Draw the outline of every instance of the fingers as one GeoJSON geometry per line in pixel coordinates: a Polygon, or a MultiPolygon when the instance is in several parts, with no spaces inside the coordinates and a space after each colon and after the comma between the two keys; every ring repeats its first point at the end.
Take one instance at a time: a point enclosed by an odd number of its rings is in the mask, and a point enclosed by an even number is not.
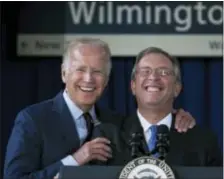
{"type": "Polygon", "coordinates": [[[180,128],[181,124],[181,119],[183,118],[182,113],[183,115],[183,110],[181,109],[177,110],[175,110],[176,114],[175,112],[176,115],[175,120],[175,128],[179,131],[177,132],[181,132],[181,126],[180,128]]]}
{"type": "Polygon", "coordinates": [[[73,154],[73,156],[77,162],[81,165],[82,165],[92,160],[96,159],[101,161],[105,161],[112,157],[112,151],[108,144],[110,144],[110,142],[108,139],[104,138],[97,138],[93,140],[84,144],[80,149],[73,154]]]}
{"type": "Polygon", "coordinates": [[[177,112],[176,108],[175,110],[174,108],[172,111],[173,114],[176,114],[177,112]]]}
{"type": "Polygon", "coordinates": [[[188,111],[187,113],[186,113],[189,118],[189,128],[193,128],[196,124],[196,121],[193,117],[188,111]]]}
{"type": "Polygon", "coordinates": [[[58,179],[59,177],[59,173],[57,173],[55,177],[54,178],[54,179],[58,179]]]}
{"type": "Polygon", "coordinates": [[[108,158],[102,155],[98,154],[93,154],[92,157],[92,159],[94,159],[105,162],[109,159],[108,158]]]}
{"type": "Polygon", "coordinates": [[[95,139],[94,139],[91,141],[89,142],[94,143],[103,143],[110,144],[110,142],[107,138],[99,137],[95,139]]]}
{"type": "Polygon", "coordinates": [[[185,118],[183,115],[181,119],[180,119],[178,124],[177,127],[178,132],[186,132],[188,128],[187,126],[189,125],[189,121],[185,119],[185,118]]]}
{"type": "Polygon", "coordinates": [[[107,145],[104,143],[94,143],[96,144],[92,144],[92,148],[95,152],[96,149],[96,151],[101,149],[107,152],[112,153],[111,148],[107,145]]]}
{"type": "MultiPolygon", "coordinates": [[[[92,152],[93,157],[94,155],[98,155],[106,158],[112,158],[112,153],[104,150],[105,149],[92,149],[91,154],[92,152]]],[[[93,158],[94,160],[94,157],[93,158]]]]}
{"type": "Polygon", "coordinates": [[[93,156],[92,155],[92,159],[96,159],[94,157],[96,156],[94,155],[108,158],[111,158],[112,156],[112,151],[108,144],[111,142],[108,139],[104,138],[97,138],[95,139],[92,141],[91,141],[89,145],[92,145],[90,146],[91,150],[92,151],[90,151],[93,156]]]}
{"type": "Polygon", "coordinates": [[[178,132],[186,132],[189,128],[193,128],[194,127],[196,123],[194,118],[193,118],[189,112],[185,112],[183,109],[179,109],[177,112],[175,122],[175,128],[176,128],[178,132]]]}

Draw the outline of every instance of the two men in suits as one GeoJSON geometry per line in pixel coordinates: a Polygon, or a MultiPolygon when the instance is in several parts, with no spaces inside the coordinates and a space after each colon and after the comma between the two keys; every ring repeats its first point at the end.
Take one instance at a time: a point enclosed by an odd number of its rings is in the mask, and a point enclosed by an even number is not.
{"type": "MultiPolygon", "coordinates": [[[[84,38],[70,43],[64,55],[61,70],[62,79],[65,84],[65,90],[59,93],[55,98],[30,106],[23,110],[17,115],[13,129],[8,143],[4,169],[4,178],[37,178],[42,179],[53,178],[59,171],[61,165],[71,165],[76,166],[88,164],[94,164],[94,161],[99,161],[106,164],[119,164],[116,159],[122,155],[121,150],[118,127],[112,124],[113,123],[117,125],[123,121],[122,117],[115,113],[98,109],[95,103],[100,97],[108,82],[111,69],[110,50],[107,44],[101,40],[88,38],[84,38]],[[102,133],[94,137],[94,129],[99,129],[97,133],[102,133]]],[[[181,111],[177,113],[177,118],[181,129],[185,129],[194,125],[194,120],[188,113],[181,111]]]]}
{"type": "Polygon", "coordinates": [[[185,133],[178,133],[175,127],[175,117],[172,113],[174,99],[178,96],[182,88],[180,67],[178,61],[173,57],[162,49],[154,47],[150,47],[145,49],[138,54],[132,73],[131,86],[132,92],[136,99],[138,107],[135,114],[124,120],[124,122],[121,126],[121,131],[124,131],[125,138],[130,138],[130,134],[134,131],[138,131],[144,138],[142,148],[145,153],[152,151],[155,147],[155,141],[154,143],[154,147],[149,146],[152,144],[155,133],[154,132],[158,126],[164,124],[169,128],[170,142],[170,149],[165,159],[166,162],[172,165],[193,166],[217,166],[222,165],[221,149],[219,149],[217,139],[212,133],[197,126],[197,125],[185,133]]]}

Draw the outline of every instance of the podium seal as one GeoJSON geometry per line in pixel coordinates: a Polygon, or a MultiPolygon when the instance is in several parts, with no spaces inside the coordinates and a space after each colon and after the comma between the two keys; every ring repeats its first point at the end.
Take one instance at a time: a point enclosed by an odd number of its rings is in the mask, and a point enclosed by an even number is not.
{"type": "Polygon", "coordinates": [[[120,173],[119,178],[120,179],[175,179],[174,173],[173,172],[169,165],[165,163],[165,161],[155,158],[147,156],[143,156],[132,160],[124,167],[120,173]]]}

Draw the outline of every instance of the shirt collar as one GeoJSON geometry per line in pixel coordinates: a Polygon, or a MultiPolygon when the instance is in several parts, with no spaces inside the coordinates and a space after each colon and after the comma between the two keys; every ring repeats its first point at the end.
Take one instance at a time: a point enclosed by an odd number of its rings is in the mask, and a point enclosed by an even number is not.
{"type": "MultiPolygon", "coordinates": [[[[137,115],[139,119],[139,120],[144,132],[147,132],[152,125],[152,124],[147,121],[140,113],[138,109],[137,111],[137,115]]],[[[166,125],[169,129],[171,128],[172,118],[172,114],[170,113],[166,116],[155,125],[159,125],[163,124],[166,125]]]]}
{"type": "MultiPolygon", "coordinates": [[[[64,90],[63,95],[65,102],[66,103],[68,107],[70,112],[71,112],[73,119],[77,120],[78,119],[83,115],[83,111],[72,101],[66,91],[67,90],[64,90]]],[[[93,119],[96,119],[95,107],[93,106],[89,111],[89,112],[93,119]]]]}

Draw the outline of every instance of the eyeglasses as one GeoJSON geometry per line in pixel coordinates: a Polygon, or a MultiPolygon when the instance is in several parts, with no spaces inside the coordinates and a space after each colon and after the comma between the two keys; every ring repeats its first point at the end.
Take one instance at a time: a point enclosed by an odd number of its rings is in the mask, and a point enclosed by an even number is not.
{"type": "Polygon", "coordinates": [[[153,70],[157,76],[163,77],[170,76],[174,76],[174,74],[173,70],[167,68],[161,67],[163,68],[159,68],[153,69],[149,67],[143,67],[145,68],[140,68],[135,71],[142,77],[147,77],[153,73],[153,70]]]}

